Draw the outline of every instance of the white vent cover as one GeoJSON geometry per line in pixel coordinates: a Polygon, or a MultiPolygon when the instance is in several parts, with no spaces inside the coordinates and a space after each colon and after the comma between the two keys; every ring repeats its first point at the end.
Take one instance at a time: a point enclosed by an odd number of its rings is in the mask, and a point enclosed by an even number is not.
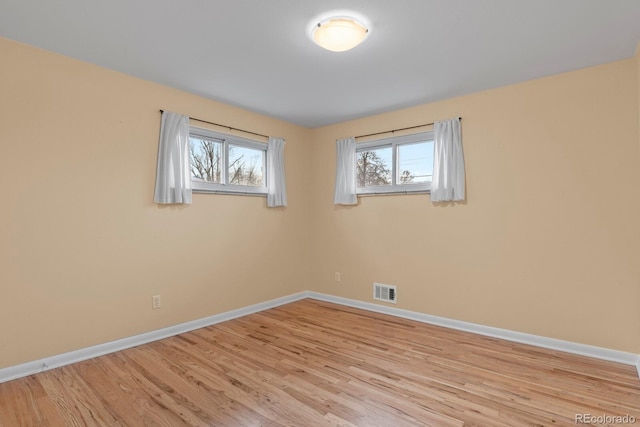
{"type": "Polygon", "coordinates": [[[378,283],[373,283],[373,296],[374,300],[378,300],[392,303],[396,303],[397,294],[396,285],[390,285],[378,283]]]}

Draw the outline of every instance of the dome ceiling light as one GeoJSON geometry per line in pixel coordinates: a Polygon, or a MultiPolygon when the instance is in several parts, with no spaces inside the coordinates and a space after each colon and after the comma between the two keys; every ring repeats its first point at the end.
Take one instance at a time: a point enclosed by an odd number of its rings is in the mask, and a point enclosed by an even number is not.
{"type": "Polygon", "coordinates": [[[336,52],[341,52],[349,50],[357,46],[365,40],[369,32],[368,28],[360,22],[354,18],[348,17],[332,17],[319,22],[312,28],[312,40],[318,45],[328,50],[336,52]]]}

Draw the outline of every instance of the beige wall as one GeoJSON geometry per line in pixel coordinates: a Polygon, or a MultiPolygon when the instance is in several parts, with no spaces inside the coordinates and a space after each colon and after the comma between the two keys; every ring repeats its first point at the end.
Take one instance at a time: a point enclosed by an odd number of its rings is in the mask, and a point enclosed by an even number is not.
{"type": "Polygon", "coordinates": [[[0,38],[0,180],[2,199],[0,210],[0,368],[141,333],[308,289],[308,185],[308,130],[296,126],[0,38]],[[286,209],[266,209],[266,198],[195,194],[192,207],[160,207],[152,203],[161,108],[285,138],[289,204],[286,209]],[[151,311],[151,295],[162,294],[163,308],[151,311]]]}
{"type": "Polygon", "coordinates": [[[322,128],[310,130],[0,38],[0,182],[3,198],[0,214],[0,368],[113,340],[309,289],[370,302],[372,281],[396,284],[399,288],[399,308],[626,351],[639,352],[640,336],[640,208],[636,186],[640,179],[638,58],[322,128]],[[160,207],[152,203],[161,108],[285,138],[289,203],[287,209],[266,209],[265,198],[195,194],[192,207],[160,207]],[[433,206],[424,195],[361,198],[358,207],[336,207],[332,204],[336,138],[402,127],[457,116],[462,116],[469,198],[462,204],[433,206]],[[151,311],[151,295],[162,294],[163,308],[151,311]],[[334,271],[342,272],[342,282],[333,282],[334,271]]]}
{"type": "Polygon", "coordinates": [[[640,182],[637,78],[635,60],[631,59],[367,118],[315,129],[313,134],[312,285],[315,291],[372,302],[372,281],[398,285],[398,307],[485,325],[637,353],[640,333],[640,220],[637,186],[640,182]],[[335,142],[337,138],[399,128],[459,116],[463,118],[462,125],[466,167],[467,202],[451,205],[432,205],[427,195],[409,195],[362,197],[357,207],[337,207],[332,204],[335,163],[335,142]],[[334,282],[335,271],[341,272],[342,282],[334,282]]]}

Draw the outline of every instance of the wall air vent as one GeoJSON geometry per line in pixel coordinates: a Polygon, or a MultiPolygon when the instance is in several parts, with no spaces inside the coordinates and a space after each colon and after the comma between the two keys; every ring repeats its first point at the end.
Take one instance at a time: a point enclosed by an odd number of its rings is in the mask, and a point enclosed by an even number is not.
{"type": "Polygon", "coordinates": [[[373,283],[373,296],[374,300],[378,300],[392,303],[396,304],[397,294],[397,290],[395,285],[389,285],[378,283],[373,283]]]}

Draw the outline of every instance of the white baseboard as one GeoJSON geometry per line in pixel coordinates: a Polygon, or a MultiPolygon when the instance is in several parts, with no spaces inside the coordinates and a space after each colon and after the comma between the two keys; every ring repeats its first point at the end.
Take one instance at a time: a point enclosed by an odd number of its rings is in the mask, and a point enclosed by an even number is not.
{"type": "Polygon", "coordinates": [[[32,374],[67,365],[133,347],[215,324],[292,302],[309,297],[307,291],[260,303],[196,320],[110,342],[89,347],[5,368],[0,369],[0,383],[27,376],[32,374]]]}
{"type": "Polygon", "coordinates": [[[569,353],[635,366],[638,368],[638,373],[640,378],[640,355],[594,346],[567,341],[519,332],[472,323],[400,309],[393,307],[314,292],[307,292],[308,297],[324,301],[394,316],[453,329],[459,330],[506,340],[569,353]]]}
{"type": "Polygon", "coordinates": [[[118,340],[29,362],[14,366],[0,369],[0,383],[100,356],[165,338],[272,308],[306,298],[310,298],[408,319],[449,328],[560,351],[636,366],[640,378],[640,356],[635,354],[513,331],[445,318],[366,302],[309,291],[298,293],[192,321],[118,340]]]}

